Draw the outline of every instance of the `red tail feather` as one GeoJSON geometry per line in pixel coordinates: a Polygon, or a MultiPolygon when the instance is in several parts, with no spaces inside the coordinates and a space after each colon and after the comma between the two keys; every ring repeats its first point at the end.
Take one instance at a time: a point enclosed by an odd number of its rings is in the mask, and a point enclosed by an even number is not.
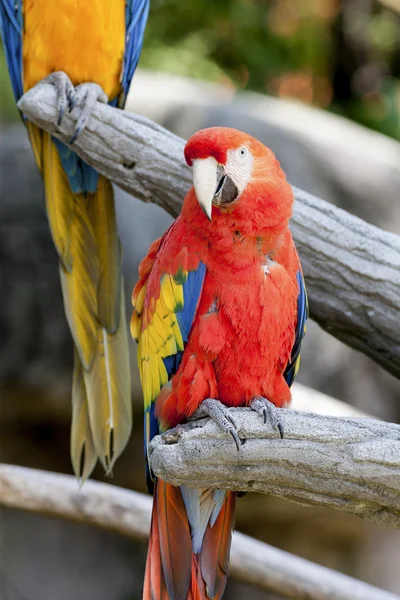
{"type": "Polygon", "coordinates": [[[159,538],[157,511],[154,503],[153,507],[151,531],[146,566],[143,594],[143,600],[151,600],[155,599],[164,600],[169,600],[165,582],[163,574],[159,538]]]}
{"type": "Polygon", "coordinates": [[[226,498],[215,523],[212,527],[208,526],[206,530],[199,559],[200,573],[205,583],[207,593],[206,598],[211,598],[214,600],[219,600],[222,596],[225,589],[229,568],[229,560],[232,532],[234,527],[235,511],[235,492],[228,492],[226,498]]]}
{"type": "Polygon", "coordinates": [[[204,582],[198,580],[198,572],[199,568],[198,565],[198,561],[196,555],[192,555],[192,575],[191,584],[187,600],[202,600],[207,598],[205,589],[204,582]]]}
{"type": "Polygon", "coordinates": [[[200,555],[192,555],[192,546],[189,526],[184,503],[180,489],[168,484],[161,480],[157,480],[154,496],[151,530],[144,583],[143,600],[220,600],[225,588],[228,572],[229,556],[235,509],[235,494],[229,491],[218,517],[213,527],[208,526],[204,538],[200,555]]]}

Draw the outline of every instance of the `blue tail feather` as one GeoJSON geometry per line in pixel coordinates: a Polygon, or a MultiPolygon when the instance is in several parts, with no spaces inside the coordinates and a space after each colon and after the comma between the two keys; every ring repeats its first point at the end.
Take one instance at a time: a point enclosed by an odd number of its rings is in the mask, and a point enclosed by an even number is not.
{"type": "Polygon", "coordinates": [[[73,151],[57,139],[53,137],[53,140],[57,148],[63,168],[67,175],[71,189],[74,194],[85,193],[95,193],[97,189],[99,174],[94,168],[87,164],[73,151]]]}

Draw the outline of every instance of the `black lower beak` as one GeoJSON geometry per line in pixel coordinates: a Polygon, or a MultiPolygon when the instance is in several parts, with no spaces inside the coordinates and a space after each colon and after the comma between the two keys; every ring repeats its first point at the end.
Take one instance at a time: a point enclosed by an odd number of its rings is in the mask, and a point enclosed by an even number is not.
{"type": "Polygon", "coordinates": [[[237,198],[239,194],[239,190],[231,177],[227,174],[222,176],[219,181],[216,190],[214,198],[213,203],[220,206],[225,206],[230,204],[234,202],[237,198]]]}

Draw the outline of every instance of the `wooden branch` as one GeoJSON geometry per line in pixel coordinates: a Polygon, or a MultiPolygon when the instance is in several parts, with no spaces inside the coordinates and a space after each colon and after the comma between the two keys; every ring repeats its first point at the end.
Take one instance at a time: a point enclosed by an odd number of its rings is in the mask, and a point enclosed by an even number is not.
{"type": "Polygon", "coordinates": [[[199,488],[218,488],[249,492],[254,491],[277,495],[308,505],[327,506],[353,513],[365,519],[400,528],[400,426],[369,419],[328,417],[282,409],[286,435],[283,440],[256,413],[245,408],[232,409],[240,437],[246,441],[238,452],[229,434],[225,434],[215,423],[205,419],[177,427],[153,439],[150,448],[151,467],[157,476],[175,485],[185,484],[199,488]]]}
{"type": "MultiPolygon", "coordinates": [[[[111,485],[89,481],[80,490],[74,477],[4,464],[0,466],[0,505],[11,507],[99,526],[142,541],[147,540],[150,528],[151,498],[142,494],[125,490],[111,485]]],[[[230,575],[240,581],[256,585],[266,590],[300,600],[398,600],[398,596],[382,590],[272,547],[235,531],[233,538],[230,566],[230,575]]]]}
{"type": "MultiPolygon", "coordinates": [[[[341,210],[298,189],[294,189],[296,200],[292,224],[293,233],[302,260],[310,301],[311,317],[329,332],[348,344],[368,355],[395,376],[400,377],[400,237],[383,231],[341,210]]],[[[175,216],[179,213],[183,198],[191,184],[191,174],[183,159],[184,141],[148,119],[97,103],[87,128],[74,144],[74,148],[79,155],[118,185],[143,201],[156,203],[175,216]]],[[[60,127],[56,126],[55,89],[47,84],[39,84],[20,99],[19,108],[34,122],[66,143],[71,138],[79,112],[79,108],[66,115],[60,127]]]]}

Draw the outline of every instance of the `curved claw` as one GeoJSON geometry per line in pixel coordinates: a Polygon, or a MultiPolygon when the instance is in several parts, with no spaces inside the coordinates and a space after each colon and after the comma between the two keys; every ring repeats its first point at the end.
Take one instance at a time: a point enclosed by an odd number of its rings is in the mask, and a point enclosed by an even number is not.
{"type": "Polygon", "coordinates": [[[58,111],[57,126],[60,126],[67,107],[70,107],[75,94],[75,89],[70,79],[67,74],[61,71],[55,71],[48,76],[42,81],[54,85],[57,91],[57,109],[58,111]]]}
{"type": "Polygon", "coordinates": [[[220,402],[219,400],[208,398],[201,403],[195,414],[196,417],[209,416],[222,430],[231,435],[235,443],[237,450],[239,451],[242,444],[237,431],[237,426],[232,416],[230,409],[220,402]]]}
{"type": "Polygon", "coordinates": [[[108,97],[100,86],[94,83],[86,83],[79,85],[76,89],[76,93],[70,106],[70,110],[72,110],[78,106],[81,108],[81,112],[77,121],[74,133],[69,141],[70,144],[73,144],[87,125],[95,105],[97,101],[104,103],[108,103],[108,97]]]}
{"type": "Polygon", "coordinates": [[[235,443],[238,452],[240,450],[241,446],[242,443],[236,430],[236,429],[232,429],[234,428],[228,430],[232,437],[235,443]]]}
{"type": "Polygon", "coordinates": [[[232,424],[235,430],[239,429],[238,428],[238,426],[229,409],[227,408],[226,407],[226,412],[224,413],[226,417],[232,424]]]}
{"type": "Polygon", "coordinates": [[[65,106],[61,106],[59,109],[59,115],[57,121],[57,126],[59,127],[61,125],[62,119],[64,115],[65,110],[65,106]]]}
{"type": "Polygon", "coordinates": [[[269,420],[273,428],[277,429],[282,440],[284,436],[284,425],[278,408],[271,402],[267,399],[260,396],[253,399],[251,403],[250,408],[256,412],[263,417],[264,425],[269,420]]]}
{"type": "Polygon", "coordinates": [[[80,128],[77,126],[75,130],[73,135],[71,137],[68,143],[72,145],[76,140],[82,131],[82,128],[80,128]]]}
{"type": "Polygon", "coordinates": [[[68,90],[67,92],[68,104],[68,108],[69,112],[71,112],[76,104],[76,95],[75,88],[72,90],[68,90]]]}
{"type": "Polygon", "coordinates": [[[263,417],[264,423],[265,425],[267,422],[268,412],[266,408],[264,407],[262,410],[263,417]]]}

